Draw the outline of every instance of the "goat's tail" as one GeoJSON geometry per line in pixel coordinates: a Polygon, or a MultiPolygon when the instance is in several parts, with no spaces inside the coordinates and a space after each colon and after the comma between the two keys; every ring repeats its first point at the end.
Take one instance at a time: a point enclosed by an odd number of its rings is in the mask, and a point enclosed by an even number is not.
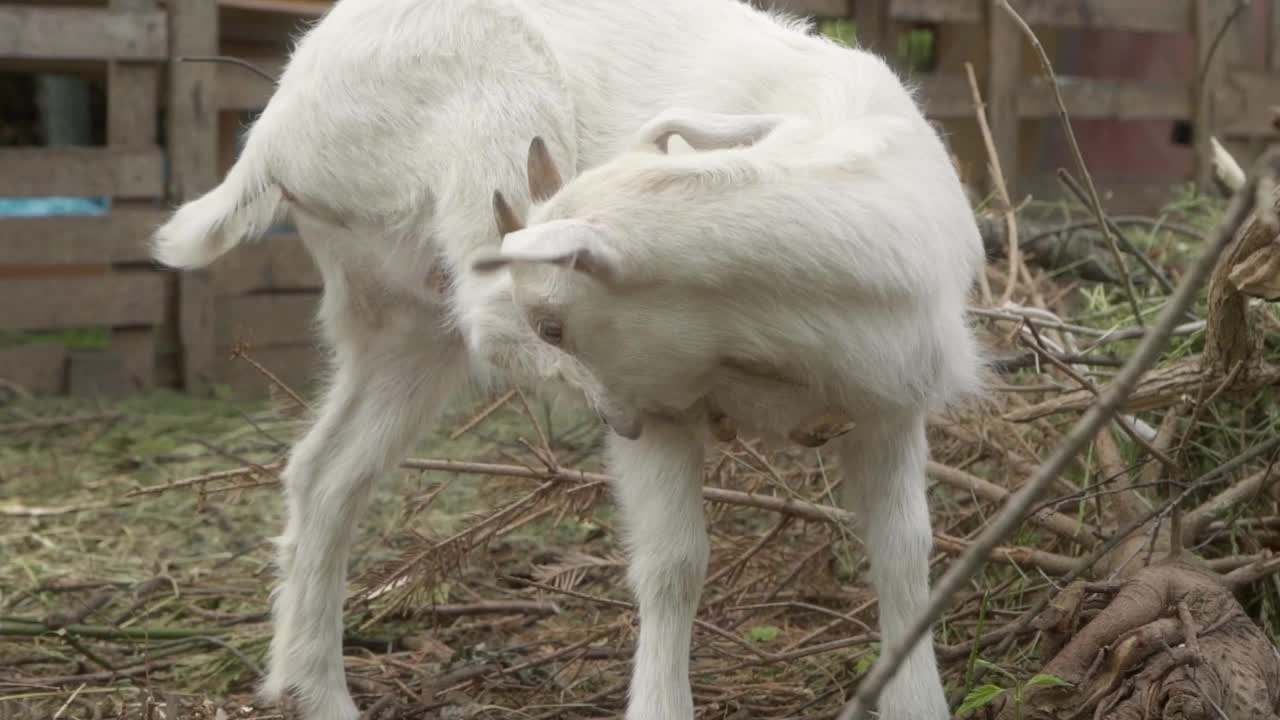
{"type": "Polygon", "coordinates": [[[155,232],[152,238],[152,255],[160,262],[174,268],[199,268],[211,263],[246,239],[255,239],[268,231],[282,212],[283,190],[269,178],[264,159],[250,144],[220,185],[200,197],[181,206],[169,220],[155,232]]]}

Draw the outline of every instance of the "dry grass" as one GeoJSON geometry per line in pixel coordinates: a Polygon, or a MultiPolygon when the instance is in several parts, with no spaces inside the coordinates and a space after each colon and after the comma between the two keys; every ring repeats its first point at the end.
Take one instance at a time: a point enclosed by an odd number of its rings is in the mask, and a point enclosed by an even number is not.
{"type": "MultiPolygon", "coordinates": [[[[16,400],[0,408],[0,707],[17,717],[175,717],[280,717],[281,708],[257,708],[251,695],[269,637],[270,543],[282,518],[274,473],[302,423],[276,405],[154,394],[118,403],[16,400]]],[[[548,465],[598,474],[601,427],[574,407],[554,408],[509,396],[494,410],[494,398],[468,398],[417,448],[416,458],[496,464],[462,473],[439,461],[399,470],[382,485],[356,544],[347,619],[347,668],[358,702],[379,718],[587,718],[616,716],[623,705],[636,627],[606,485],[596,475],[546,471],[548,465]]],[[[1196,523],[1185,549],[1222,573],[1246,565],[1256,571],[1240,593],[1248,614],[1274,634],[1280,630],[1280,585],[1268,554],[1280,544],[1280,509],[1272,491],[1280,417],[1270,376],[1206,379],[1195,364],[1204,342],[1203,324],[1191,324],[1166,354],[1136,413],[1136,441],[1123,433],[1109,434],[1059,482],[1053,499],[1003,548],[935,632],[955,704],[979,682],[1011,687],[1039,671],[1043,637],[1032,620],[1068,575],[1107,579],[1166,536],[1173,496],[1196,523]],[[1179,471],[1173,477],[1151,453],[1151,429],[1169,427],[1163,452],[1179,471]],[[1116,528],[1155,509],[1157,521],[1138,525],[1137,542],[1120,543],[1116,528]],[[1131,553],[1118,558],[1109,541],[1131,553]]],[[[818,718],[835,716],[876,656],[876,608],[859,542],[841,514],[827,511],[837,470],[822,452],[738,443],[716,446],[706,467],[713,557],[692,650],[699,718],[818,718]]],[[[1005,357],[988,403],[933,422],[931,494],[939,573],[1080,414],[1082,386],[1104,383],[1132,347],[1132,309],[1121,286],[1087,282],[1032,255],[1018,260],[1011,296],[1021,304],[975,315],[987,344],[1005,357]],[[1061,368],[1045,354],[1071,358],[1061,368]]],[[[1191,242],[1185,232],[1156,229],[1133,238],[1150,258],[1175,277],[1191,242]]],[[[1164,220],[1181,228],[1211,226],[1217,205],[1190,197],[1171,208],[1164,220]]],[[[1148,315],[1164,303],[1158,286],[1137,281],[1138,305],[1148,315]]],[[[1263,360],[1274,362],[1279,320],[1269,309],[1259,321],[1269,334],[1263,360]]],[[[1036,209],[1039,223],[1079,221],[1082,211],[1036,209]]],[[[1011,285],[994,262],[988,280],[999,292],[1011,285]]]]}

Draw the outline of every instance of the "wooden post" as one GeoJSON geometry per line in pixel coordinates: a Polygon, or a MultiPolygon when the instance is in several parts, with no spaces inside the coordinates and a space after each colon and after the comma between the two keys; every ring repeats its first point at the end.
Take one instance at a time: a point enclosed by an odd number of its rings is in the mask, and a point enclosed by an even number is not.
{"type": "Polygon", "coordinates": [[[855,0],[853,9],[857,40],[859,46],[866,48],[881,56],[892,65],[896,65],[897,49],[893,37],[890,7],[892,0],[855,0]]]}
{"type": "MultiPolygon", "coordinates": [[[[1015,188],[1019,174],[1020,118],[1018,104],[1018,95],[1023,76],[1022,69],[1022,54],[1025,40],[1015,22],[993,2],[985,2],[989,50],[989,62],[985,100],[994,144],[1011,196],[1016,194],[1015,188]]],[[[1014,1],[1013,6],[1021,12],[1021,3],[1014,1]]],[[[991,180],[988,175],[988,190],[991,180]]]]}
{"type": "MultiPolygon", "coordinates": [[[[1209,139],[1214,133],[1216,122],[1214,107],[1215,89],[1223,87],[1226,76],[1227,65],[1225,47],[1230,42],[1224,39],[1204,73],[1203,85],[1192,84],[1196,156],[1196,183],[1202,191],[1213,186],[1212,151],[1209,139]]],[[[1209,56],[1216,36],[1231,11],[1231,4],[1215,0],[1196,0],[1194,8],[1194,29],[1197,47],[1197,79],[1209,56]]]]}
{"type": "MultiPolygon", "coordinates": [[[[218,8],[215,0],[168,0],[170,53],[168,109],[169,151],[171,173],[170,198],[174,203],[194,199],[217,184],[217,109],[215,105],[215,66],[209,63],[177,62],[180,57],[216,55],[218,50],[218,8]]],[[[181,350],[180,380],[189,393],[202,389],[212,381],[215,356],[214,296],[208,271],[187,271],[180,275],[178,281],[178,327],[181,350]]]]}
{"type": "Polygon", "coordinates": [[[1270,14],[1266,40],[1268,48],[1268,67],[1273,72],[1280,72],[1280,2],[1272,1],[1268,8],[1270,14]]]}
{"type": "MultiPolygon", "coordinates": [[[[158,141],[157,130],[160,74],[157,64],[113,60],[108,63],[107,96],[107,143],[112,147],[132,149],[152,149],[158,141]]],[[[143,389],[155,385],[156,331],[154,327],[134,329],[112,329],[110,350],[111,360],[121,367],[128,381],[143,389]]],[[[156,0],[110,0],[109,7],[114,10],[137,11],[152,11],[156,9],[156,0]]],[[[112,212],[128,208],[128,204],[113,198],[112,212]]],[[[145,238],[140,236],[136,240],[141,244],[145,238]]],[[[72,377],[77,376],[73,365],[72,377]]]]}

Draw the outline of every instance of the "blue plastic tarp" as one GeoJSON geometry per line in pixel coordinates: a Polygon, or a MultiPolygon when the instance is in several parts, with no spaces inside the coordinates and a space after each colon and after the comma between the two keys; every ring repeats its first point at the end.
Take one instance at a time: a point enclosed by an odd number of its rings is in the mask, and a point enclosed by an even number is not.
{"type": "Polygon", "coordinates": [[[110,211],[110,198],[52,197],[36,197],[32,198],[0,198],[0,217],[41,217],[64,216],[94,216],[106,214],[110,211]]]}

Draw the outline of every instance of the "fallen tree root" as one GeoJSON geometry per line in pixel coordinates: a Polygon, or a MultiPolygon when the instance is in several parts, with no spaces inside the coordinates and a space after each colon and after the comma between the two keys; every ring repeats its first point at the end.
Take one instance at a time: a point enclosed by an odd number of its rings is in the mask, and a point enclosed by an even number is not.
{"type": "MultiPolygon", "coordinates": [[[[1041,671],[1070,683],[1065,687],[1031,687],[1022,699],[1021,717],[1058,720],[1097,718],[1120,720],[1170,719],[1185,720],[1274,720],[1280,707],[1280,658],[1262,630],[1247,616],[1223,578],[1192,564],[1179,562],[1146,566],[1117,587],[1079,582],[1071,584],[1036,622],[1045,635],[1045,649],[1053,655],[1041,671]],[[1100,606],[1090,620],[1084,618],[1100,606]]],[[[1020,713],[1009,700],[1001,710],[1000,720],[1010,720],[1020,713]]]]}

